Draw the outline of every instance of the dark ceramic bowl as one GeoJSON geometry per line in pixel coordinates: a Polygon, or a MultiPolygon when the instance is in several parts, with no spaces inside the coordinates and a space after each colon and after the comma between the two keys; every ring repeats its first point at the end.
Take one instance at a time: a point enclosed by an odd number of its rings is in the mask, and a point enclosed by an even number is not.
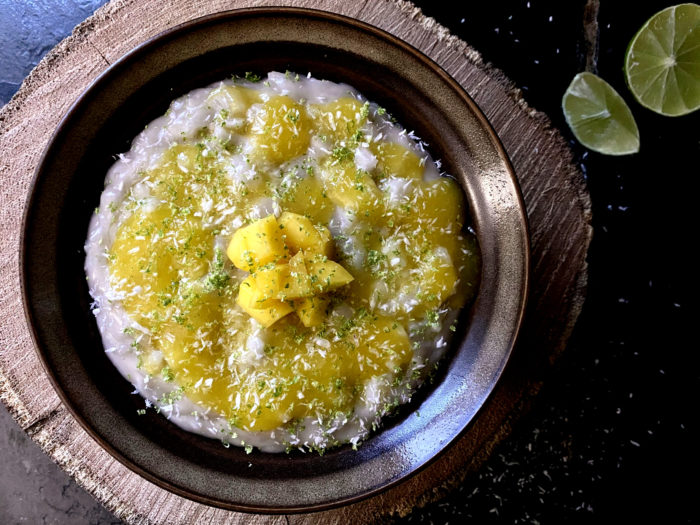
{"type": "Polygon", "coordinates": [[[123,464],[150,481],[180,495],[215,506],[244,511],[289,513],[324,509],[359,500],[400,482],[431,462],[463,433],[495,386],[507,362],[521,322],[527,292],[529,249],[524,207],[510,163],[496,135],[477,106],[454,80],[417,50],[383,31],[344,17],[309,10],[289,9],[251,9],[218,14],[177,27],[147,42],[110,67],[75,103],[54,135],[37,170],[23,226],[22,273],[25,308],[39,355],[60,397],[86,431],[123,464]],[[264,74],[272,70],[289,70],[352,85],[367,97],[388,109],[405,128],[412,129],[430,145],[431,152],[461,183],[469,203],[483,258],[482,280],[476,302],[462,315],[456,340],[434,384],[425,386],[413,401],[355,451],[345,446],[322,455],[246,453],[242,448],[223,448],[219,442],[182,431],[158,414],[136,415],[143,402],[107,359],[92,313],[83,266],[87,224],[99,200],[106,172],[117,154],[129,150],[131,140],[153,119],[164,113],[171,101],[197,87],[247,71],[264,74]]]}

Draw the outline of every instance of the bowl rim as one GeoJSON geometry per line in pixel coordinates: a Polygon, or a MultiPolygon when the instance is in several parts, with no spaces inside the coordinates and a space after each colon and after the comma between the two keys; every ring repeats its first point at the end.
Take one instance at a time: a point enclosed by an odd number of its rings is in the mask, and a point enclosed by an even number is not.
{"type": "Polygon", "coordinates": [[[522,191],[507,153],[500,139],[481,109],[461,85],[436,62],[414,46],[383,29],[352,17],[315,8],[262,6],[225,10],[192,19],[169,28],[149,38],[122,55],[95,78],[88,85],[72,103],[61,118],[45,146],[33,172],[23,210],[18,261],[23,310],[35,352],[48,379],[64,406],[81,427],[104,450],[128,469],[161,488],[192,501],[237,512],[271,514],[287,514],[330,510],[365,500],[391,489],[411,478],[432,464],[456,443],[472,425],[492,396],[510,360],[522,327],[530,292],[531,280],[531,247],[530,230],[522,191]],[[173,484],[124,456],[90,425],[73,405],[53,370],[42,354],[43,345],[38,334],[29,300],[27,276],[25,272],[28,246],[26,233],[37,186],[43,167],[56,140],[60,137],[76,111],[93,90],[112,75],[119,66],[178,36],[181,31],[197,28],[223,19],[280,15],[310,17],[343,25],[368,33],[397,47],[419,61],[442,79],[463,100],[488,136],[515,190],[519,223],[522,228],[523,253],[522,286],[513,332],[502,362],[491,383],[491,387],[476,409],[471,419],[452,439],[446,440],[438,451],[420,465],[411,468],[409,472],[380,486],[362,491],[355,495],[327,502],[303,506],[272,507],[228,502],[173,484]]]}

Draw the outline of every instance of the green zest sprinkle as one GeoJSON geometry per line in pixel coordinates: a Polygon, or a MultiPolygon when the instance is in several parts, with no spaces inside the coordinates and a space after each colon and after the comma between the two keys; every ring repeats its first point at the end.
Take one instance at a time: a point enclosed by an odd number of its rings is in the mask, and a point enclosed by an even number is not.
{"type": "Polygon", "coordinates": [[[440,316],[439,312],[436,310],[431,310],[433,311],[428,311],[425,316],[426,320],[426,321],[430,326],[435,328],[439,328],[440,323],[439,325],[440,316]]]}
{"type": "Polygon", "coordinates": [[[348,160],[352,160],[354,157],[354,152],[345,146],[340,147],[333,148],[332,154],[333,158],[341,162],[348,160]]]}
{"type": "Polygon", "coordinates": [[[244,76],[244,79],[249,82],[255,83],[260,82],[262,78],[258,75],[251,72],[246,72],[244,76]]]}
{"type": "Polygon", "coordinates": [[[215,258],[211,266],[211,269],[206,281],[206,287],[208,291],[221,291],[230,283],[230,276],[224,269],[224,259],[223,250],[216,248],[215,258]]]}
{"type": "Polygon", "coordinates": [[[166,366],[162,368],[161,373],[161,374],[163,378],[166,382],[170,382],[174,380],[174,375],[170,368],[166,366]]]}

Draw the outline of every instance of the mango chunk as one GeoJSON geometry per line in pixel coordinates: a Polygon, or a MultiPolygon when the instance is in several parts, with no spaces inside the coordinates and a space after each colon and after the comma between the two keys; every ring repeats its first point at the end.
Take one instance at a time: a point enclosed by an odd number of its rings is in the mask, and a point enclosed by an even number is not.
{"type": "Polygon", "coordinates": [[[372,142],[370,145],[371,152],[377,157],[377,171],[386,176],[392,176],[404,178],[409,178],[422,179],[424,171],[424,160],[413,152],[398,143],[382,142],[372,142]]]}
{"type": "Polygon", "coordinates": [[[287,96],[277,96],[269,99],[255,115],[251,124],[250,130],[253,149],[251,154],[252,160],[270,163],[279,164],[303,154],[307,151],[309,144],[311,123],[305,108],[287,96]]]}
{"type": "Polygon", "coordinates": [[[324,188],[328,196],[334,204],[361,215],[371,217],[380,216],[383,210],[382,201],[382,195],[371,176],[366,171],[358,169],[353,163],[347,162],[341,164],[331,164],[325,169],[324,188]]]}
{"type": "Polygon", "coordinates": [[[274,304],[280,299],[278,296],[288,279],[289,273],[288,265],[275,265],[277,266],[265,267],[252,274],[242,282],[249,283],[251,289],[250,296],[251,303],[257,308],[264,308],[274,304]]]}
{"type": "Polygon", "coordinates": [[[287,256],[287,249],[282,238],[281,231],[274,215],[270,215],[237,230],[233,236],[227,249],[227,255],[236,267],[245,271],[253,271],[261,266],[286,260],[287,256]]]}
{"type": "Polygon", "coordinates": [[[365,336],[359,339],[356,351],[357,359],[362,362],[362,368],[368,372],[383,373],[394,371],[397,367],[405,368],[411,360],[412,354],[410,341],[407,332],[401,323],[397,323],[392,319],[378,316],[369,324],[365,325],[366,332],[365,336]]]}
{"type": "Polygon", "coordinates": [[[269,301],[265,307],[259,308],[256,302],[256,297],[255,286],[252,277],[248,277],[241,283],[237,300],[237,304],[247,313],[266,328],[270,326],[294,310],[290,304],[282,301],[273,299],[269,301]]]}
{"type": "Polygon", "coordinates": [[[302,250],[308,253],[324,255],[328,257],[332,256],[332,245],[330,233],[326,227],[314,225],[312,221],[302,215],[289,212],[283,212],[278,221],[283,230],[283,234],[285,242],[289,249],[294,253],[302,250]]]}
{"type": "Polygon", "coordinates": [[[288,267],[288,272],[285,276],[286,280],[283,284],[283,288],[279,292],[280,298],[301,298],[313,295],[310,279],[306,265],[304,252],[300,251],[291,258],[288,267]]]}
{"type": "Polygon", "coordinates": [[[240,307],[266,328],[296,309],[302,322],[307,326],[315,326],[323,321],[328,304],[326,300],[312,297],[318,294],[334,290],[352,281],[353,277],[340,265],[328,259],[326,255],[316,251],[329,252],[330,232],[316,227],[309,219],[297,214],[285,212],[280,221],[285,228],[281,228],[274,216],[270,215],[236,231],[227,250],[227,254],[236,267],[252,272],[240,285],[237,301],[240,307]],[[298,251],[293,257],[287,257],[288,248],[280,232],[286,230],[291,232],[287,240],[298,251]],[[304,250],[305,245],[312,248],[308,252],[304,250]],[[296,301],[294,308],[288,301],[296,301]]]}
{"type": "Polygon", "coordinates": [[[316,293],[323,293],[337,289],[353,281],[354,277],[341,265],[330,260],[323,261],[311,259],[308,259],[306,264],[312,287],[316,293]]]}
{"type": "Polygon", "coordinates": [[[407,294],[416,296],[421,303],[410,310],[417,314],[424,311],[432,310],[440,306],[443,302],[454,294],[458,278],[457,272],[448,253],[445,248],[440,248],[428,254],[421,263],[414,276],[413,281],[406,284],[404,288],[407,294]]]}
{"type": "Polygon", "coordinates": [[[302,323],[306,327],[311,327],[320,325],[325,319],[330,301],[327,297],[319,296],[314,296],[294,301],[294,309],[302,323]]]}
{"type": "Polygon", "coordinates": [[[432,223],[435,230],[450,229],[449,234],[454,236],[461,228],[464,222],[464,204],[461,190],[457,182],[447,177],[441,177],[425,185],[414,209],[416,215],[422,216],[429,212],[434,219],[432,223]]]}
{"type": "Polygon", "coordinates": [[[355,98],[347,97],[341,97],[341,98],[328,103],[310,106],[309,110],[320,135],[328,137],[332,142],[351,139],[366,121],[367,115],[367,111],[363,108],[364,104],[355,98]]]}
{"type": "Polygon", "coordinates": [[[262,269],[250,276],[251,284],[253,288],[252,299],[259,307],[263,307],[267,306],[276,300],[283,300],[297,299],[310,296],[314,293],[310,283],[310,279],[305,267],[299,271],[293,271],[291,265],[285,264],[262,269]]]}
{"type": "Polygon", "coordinates": [[[298,177],[282,192],[282,204],[284,208],[291,212],[308,216],[313,222],[324,224],[328,224],[333,215],[335,205],[327,196],[319,177],[313,176],[298,177]]]}
{"type": "Polygon", "coordinates": [[[454,267],[450,261],[436,256],[435,263],[423,269],[421,277],[420,292],[423,300],[429,302],[435,302],[437,306],[454,293],[457,280],[457,275],[454,267]]]}
{"type": "Polygon", "coordinates": [[[223,85],[211,92],[206,101],[215,108],[220,110],[220,114],[224,119],[229,118],[245,118],[248,108],[253,104],[260,101],[260,96],[258,92],[247,87],[228,85],[223,85]]]}

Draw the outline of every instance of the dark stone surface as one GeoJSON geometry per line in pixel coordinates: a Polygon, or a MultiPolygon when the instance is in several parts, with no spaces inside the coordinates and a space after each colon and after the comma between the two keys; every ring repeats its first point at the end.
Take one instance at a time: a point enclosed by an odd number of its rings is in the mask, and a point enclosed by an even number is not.
{"type": "Polygon", "coordinates": [[[97,8],[106,3],[106,0],[0,0],[0,104],[5,104],[17,90],[25,76],[33,69],[44,55],[71,32],[74,27],[94,12],[97,8]]]}
{"type": "MultiPolygon", "coordinates": [[[[696,398],[700,381],[690,327],[695,287],[692,227],[698,223],[691,183],[697,177],[700,154],[700,112],[675,119],[660,117],[637,104],[625,87],[622,70],[626,44],[648,17],[672,2],[620,0],[600,2],[598,71],[628,102],[641,130],[641,153],[619,158],[590,153],[574,142],[560,111],[561,96],[574,74],[586,66],[583,18],[585,0],[509,1],[496,2],[417,2],[425,11],[480,51],[486,60],[503,70],[521,89],[531,106],[546,112],[569,140],[585,174],[593,202],[595,234],[589,257],[589,295],[568,350],[549,375],[531,413],[521,420],[477,476],[470,477],[446,499],[417,511],[399,523],[496,522],[508,523],[623,522],[699,523],[700,515],[694,507],[697,483],[693,480],[699,466],[696,398]]],[[[0,477],[0,523],[108,524],[118,522],[43,455],[0,406],[0,453],[4,459],[0,477]]],[[[0,1],[0,103],[6,102],[41,56],[104,1],[0,1]]]]}
{"type": "Polygon", "coordinates": [[[12,419],[5,408],[0,406],[0,453],[3,459],[0,477],[0,524],[5,525],[23,524],[68,525],[118,525],[122,522],[109,513],[45,455],[35,443],[31,441],[12,419]]]}

